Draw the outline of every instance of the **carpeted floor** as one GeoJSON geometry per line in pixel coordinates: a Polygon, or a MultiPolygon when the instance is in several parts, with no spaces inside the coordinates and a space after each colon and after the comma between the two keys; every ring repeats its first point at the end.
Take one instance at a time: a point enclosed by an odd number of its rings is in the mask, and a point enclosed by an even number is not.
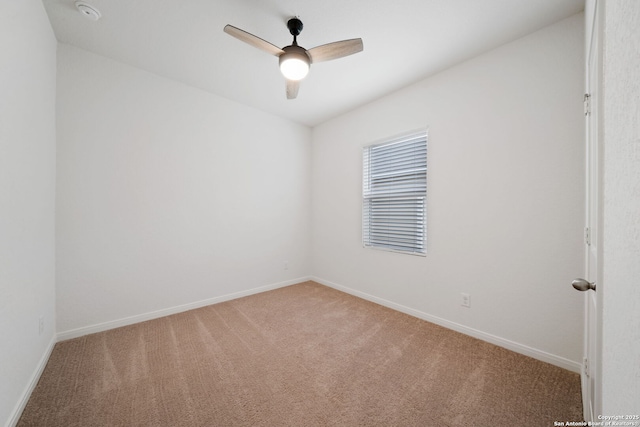
{"type": "Polygon", "coordinates": [[[580,377],[576,374],[314,283],[307,282],[138,324],[58,343],[18,425],[23,426],[439,426],[553,426],[555,421],[581,421],[580,377]]]}

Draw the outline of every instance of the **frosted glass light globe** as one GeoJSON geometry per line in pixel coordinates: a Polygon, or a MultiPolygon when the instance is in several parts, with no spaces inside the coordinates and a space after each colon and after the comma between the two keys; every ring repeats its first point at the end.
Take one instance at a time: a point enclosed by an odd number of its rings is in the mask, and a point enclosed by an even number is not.
{"type": "Polygon", "coordinates": [[[296,57],[292,57],[286,59],[280,63],[280,68],[282,73],[287,79],[297,81],[303,79],[308,73],[310,68],[308,63],[296,57]]]}
{"type": "Polygon", "coordinates": [[[285,78],[289,80],[296,81],[303,79],[308,74],[310,67],[310,59],[305,49],[301,48],[295,44],[282,49],[285,51],[279,57],[279,61],[280,69],[285,78]]]}

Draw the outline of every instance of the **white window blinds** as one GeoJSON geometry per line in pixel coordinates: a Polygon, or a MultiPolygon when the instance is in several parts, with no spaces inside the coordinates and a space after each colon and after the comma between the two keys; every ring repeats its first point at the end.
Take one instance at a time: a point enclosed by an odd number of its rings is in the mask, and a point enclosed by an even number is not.
{"type": "Polygon", "coordinates": [[[384,143],[363,148],[363,246],[374,247],[420,255],[426,254],[426,177],[427,131],[422,132],[384,143]]]}

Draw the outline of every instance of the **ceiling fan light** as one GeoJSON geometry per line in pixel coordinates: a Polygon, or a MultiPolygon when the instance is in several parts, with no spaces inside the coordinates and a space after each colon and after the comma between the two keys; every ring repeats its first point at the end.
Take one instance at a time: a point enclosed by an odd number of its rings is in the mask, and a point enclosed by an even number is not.
{"type": "Polygon", "coordinates": [[[280,63],[280,67],[281,71],[285,78],[296,81],[303,79],[308,74],[309,70],[309,64],[306,62],[298,58],[290,58],[285,60],[280,63]]]}
{"type": "Polygon", "coordinates": [[[284,49],[285,51],[279,58],[279,63],[281,72],[286,79],[296,81],[303,79],[308,74],[310,66],[310,61],[304,49],[297,46],[289,46],[284,49]]]}

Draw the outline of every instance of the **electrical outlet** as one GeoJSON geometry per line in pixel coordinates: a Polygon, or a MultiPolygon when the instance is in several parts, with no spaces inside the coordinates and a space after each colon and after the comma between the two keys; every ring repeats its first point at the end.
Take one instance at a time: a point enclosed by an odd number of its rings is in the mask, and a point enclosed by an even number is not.
{"type": "Polygon", "coordinates": [[[464,307],[470,308],[470,295],[466,293],[461,293],[461,305],[464,307]]]}
{"type": "Polygon", "coordinates": [[[289,265],[288,261],[285,261],[284,264],[284,270],[288,270],[289,269],[289,265]]]}
{"type": "Polygon", "coordinates": [[[44,330],[44,318],[45,317],[41,316],[39,318],[39,335],[42,335],[44,330]]]}

